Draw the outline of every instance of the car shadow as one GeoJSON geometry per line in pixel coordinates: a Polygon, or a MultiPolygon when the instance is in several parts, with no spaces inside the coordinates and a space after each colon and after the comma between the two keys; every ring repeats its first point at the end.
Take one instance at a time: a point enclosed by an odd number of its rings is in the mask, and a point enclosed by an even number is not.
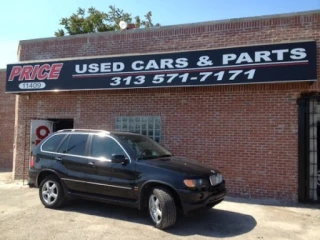
{"type": "MultiPolygon", "coordinates": [[[[209,210],[202,210],[191,213],[186,216],[179,216],[177,222],[173,227],[164,231],[173,235],[184,236],[200,235],[204,236],[224,238],[228,237],[232,237],[244,234],[254,229],[257,224],[256,220],[252,216],[235,212],[218,209],[211,209],[209,210]]],[[[137,223],[151,226],[151,222],[148,217],[148,213],[134,209],[118,206],[96,202],[79,199],[75,199],[73,200],[69,200],[62,211],[67,211],[76,212],[108,218],[137,223]]]]}
{"type": "Polygon", "coordinates": [[[247,198],[235,197],[231,197],[229,196],[225,198],[225,201],[236,203],[243,203],[253,205],[269,206],[282,207],[292,207],[296,208],[315,209],[319,209],[320,207],[320,202],[306,203],[302,203],[291,200],[287,200],[269,199],[264,198],[264,199],[247,198]]]}
{"type": "Polygon", "coordinates": [[[173,229],[168,229],[167,233],[168,232],[177,235],[185,236],[194,235],[198,235],[214,237],[220,238],[233,237],[241,235],[249,232],[254,229],[257,224],[256,220],[250,215],[224,210],[218,209],[213,209],[207,210],[200,210],[196,212],[179,219],[173,229]]]}

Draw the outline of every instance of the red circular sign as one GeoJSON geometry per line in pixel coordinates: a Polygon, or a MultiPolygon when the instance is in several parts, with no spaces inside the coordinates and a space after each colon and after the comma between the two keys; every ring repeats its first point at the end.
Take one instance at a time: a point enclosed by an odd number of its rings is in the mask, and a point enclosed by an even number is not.
{"type": "Polygon", "coordinates": [[[48,127],[46,126],[39,126],[36,130],[36,136],[40,139],[42,140],[43,139],[47,137],[50,133],[50,131],[48,127]],[[45,134],[41,134],[41,130],[45,130],[45,134]]]}

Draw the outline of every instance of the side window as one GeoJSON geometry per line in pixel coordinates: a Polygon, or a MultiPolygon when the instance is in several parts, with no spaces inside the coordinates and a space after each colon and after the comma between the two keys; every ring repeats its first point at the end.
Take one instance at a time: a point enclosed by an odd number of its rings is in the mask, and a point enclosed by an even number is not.
{"type": "Polygon", "coordinates": [[[57,134],[59,135],[55,135],[48,139],[42,146],[42,150],[44,151],[55,152],[58,146],[62,140],[65,136],[64,134],[57,134]]]}
{"type": "Polygon", "coordinates": [[[65,139],[65,140],[61,145],[59,148],[58,152],[67,154],[78,155],[84,155],[87,142],[88,136],[87,134],[70,134],[69,139],[65,139]]]}
{"type": "Polygon", "coordinates": [[[121,155],[125,155],[125,153],[118,143],[114,140],[111,138],[103,136],[94,135],[92,139],[91,152],[91,156],[94,157],[98,158],[103,157],[107,159],[111,159],[111,156],[114,154],[121,155]]]}
{"type": "Polygon", "coordinates": [[[57,152],[60,153],[66,153],[68,145],[69,140],[70,138],[70,134],[68,137],[64,139],[64,140],[60,146],[57,152]]]}

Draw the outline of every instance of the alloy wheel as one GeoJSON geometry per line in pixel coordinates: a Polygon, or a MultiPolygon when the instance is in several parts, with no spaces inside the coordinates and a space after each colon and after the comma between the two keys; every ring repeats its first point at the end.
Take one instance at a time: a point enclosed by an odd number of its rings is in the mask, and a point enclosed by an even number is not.
{"type": "Polygon", "coordinates": [[[156,195],[152,194],[149,199],[149,212],[152,219],[156,224],[159,224],[161,222],[162,218],[162,211],[160,206],[160,202],[156,195]]]}
{"type": "Polygon", "coordinates": [[[56,183],[50,180],[49,180],[43,184],[42,191],[42,197],[45,202],[50,205],[54,204],[58,197],[58,189],[56,183]]]}

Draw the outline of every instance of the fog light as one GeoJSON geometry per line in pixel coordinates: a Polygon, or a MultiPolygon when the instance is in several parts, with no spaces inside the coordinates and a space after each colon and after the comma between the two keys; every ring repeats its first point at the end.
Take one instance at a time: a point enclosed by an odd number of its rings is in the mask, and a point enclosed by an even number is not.
{"type": "Polygon", "coordinates": [[[210,182],[212,186],[213,186],[217,185],[221,183],[223,179],[221,174],[217,173],[216,175],[211,175],[209,179],[210,179],[210,182]]]}

